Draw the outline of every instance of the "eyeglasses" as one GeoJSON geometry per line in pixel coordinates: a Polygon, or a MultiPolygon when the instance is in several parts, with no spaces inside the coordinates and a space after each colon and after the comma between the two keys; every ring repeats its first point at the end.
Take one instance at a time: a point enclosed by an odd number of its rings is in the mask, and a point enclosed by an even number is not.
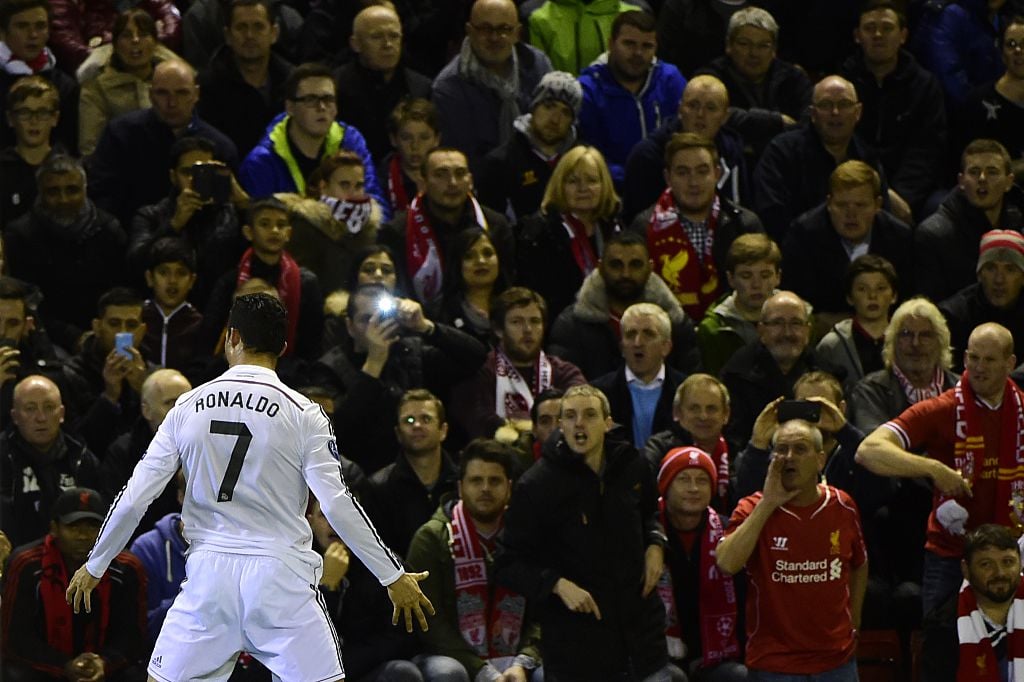
{"type": "Polygon", "coordinates": [[[820,112],[826,113],[830,113],[837,110],[841,113],[846,113],[858,105],[857,101],[846,99],[841,100],[822,100],[813,103],[814,108],[820,112]]]}
{"type": "Polygon", "coordinates": [[[907,341],[905,342],[915,341],[920,343],[932,341],[937,338],[937,334],[933,331],[929,330],[921,331],[914,331],[907,329],[902,329],[898,331],[897,336],[900,341],[907,341]]]}
{"type": "Polygon", "coordinates": [[[309,95],[297,96],[291,100],[303,106],[319,108],[321,106],[328,108],[332,106],[336,106],[336,99],[335,95],[327,95],[307,94],[309,95]]]}
{"type": "Polygon", "coordinates": [[[15,119],[22,122],[35,121],[41,121],[51,117],[57,113],[55,109],[50,108],[44,109],[38,109],[18,108],[10,112],[15,119]]]}
{"type": "Polygon", "coordinates": [[[779,319],[773,319],[769,320],[762,320],[761,323],[765,326],[774,329],[781,329],[798,330],[809,326],[810,322],[806,320],[799,320],[793,319],[789,320],[779,319]]]}
{"type": "Polygon", "coordinates": [[[514,32],[518,29],[518,25],[504,24],[499,25],[483,24],[469,24],[473,29],[478,32],[488,36],[496,36],[502,38],[508,38],[512,36],[514,32]]]}

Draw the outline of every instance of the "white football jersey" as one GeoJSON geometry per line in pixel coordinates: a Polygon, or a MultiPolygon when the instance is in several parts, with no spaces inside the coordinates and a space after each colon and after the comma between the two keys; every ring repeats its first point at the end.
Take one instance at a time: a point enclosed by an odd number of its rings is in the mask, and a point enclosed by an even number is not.
{"type": "Polygon", "coordinates": [[[383,544],[368,517],[343,482],[337,445],[330,421],[320,406],[284,385],[273,370],[251,365],[238,365],[212,381],[181,395],[167,416],[125,487],[115,498],[86,566],[92,575],[100,577],[116,554],[124,547],[141,516],[181,466],[187,483],[182,514],[185,535],[192,547],[239,554],[275,556],[292,564],[300,575],[308,575],[309,566],[320,567],[320,556],[311,549],[312,535],[305,513],[310,489],[320,502],[324,513],[346,544],[386,586],[405,572],[396,556],[383,544]]]}

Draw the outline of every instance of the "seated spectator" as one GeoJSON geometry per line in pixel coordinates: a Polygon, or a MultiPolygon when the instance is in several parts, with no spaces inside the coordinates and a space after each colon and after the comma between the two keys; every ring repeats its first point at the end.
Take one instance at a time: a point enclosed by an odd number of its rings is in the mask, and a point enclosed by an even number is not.
{"type": "MultiPolygon", "coordinates": [[[[51,6],[48,0],[6,0],[0,9],[0,110],[7,111],[6,99],[14,82],[27,75],[38,75],[53,84],[59,94],[59,113],[55,137],[69,153],[74,153],[77,148],[79,86],[64,69],[56,67],[56,58],[47,45],[50,39],[51,6]]],[[[5,126],[0,126],[0,149],[14,144],[14,133],[5,126]]]]}
{"type": "Polygon", "coordinates": [[[426,190],[423,168],[427,153],[440,144],[440,129],[437,113],[432,103],[425,99],[415,98],[401,101],[392,111],[387,120],[390,143],[394,150],[382,159],[377,169],[377,176],[386,192],[391,210],[396,216],[400,211],[406,211],[414,196],[426,190]]]}
{"type": "Polygon", "coordinates": [[[494,301],[510,284],[507,265],[500,261],[495,247],[487,233],[473,227],[458,234],[451,244],[452,249],[447,262],[443,299],[437,312],[429,317],[468,333],[489,347],[494,337],[490,317],[494,301]]]}
{"type": "Polygon", "coordinates": [[[544,75],[533,93],[529,112],[515,118],[513,136],[505,144],[484,156],[476,186],[481,202],[494,210],[501,211],[514,220],[535,213],[540,207],[545,189],[560,158],[576,145],[576,131],[575,122],[580,110],[582,95],[579,83],[567,72],[553,71],[544,75]]]}
{"type": "Polygon", "coordinates": [[[239,152],[245,154],[259,143],[269,123],[285,106],[286,83],[293,65],[272,50],[280,35],[279,4],[266,0],[232,0],[225,3],[224,43],[202,67],[198,79],[200,94],[198,112],[201,117],[230,138],[239,152]]]}
{"type": "MultiPolygon", "coordinates": [[[[857,128],[864,139],[869,140],[878,153],[892,192],[899,195],[917,217],[926,209],[932,210],[941,197],[937,195],[942,181],[947,141],[946,111],[942,90],[936,78],[917,63],[912,54],[902,48],[908,37],[905,14],[893,0],[872,0],[863,5],[854,35],[860,49],[843,63],[840,73],[852,83],[862,100],[862,115],[857,128]]],[[[912,216],[896,213],[900,219],[913,224],[912,216]]],[[[902,204],[894,202],[894,209],[902,204]]]]}
{"type": "Polygon", "coordinates": [[[407,211],[398,213],[381,231],[379,241],[389,246],[399,260],[398,267],[412,287],[410,294],[425,305],[435,305],[444,287],[443,264],[450,258],[452,240],[465,229],[476,228],[487,232],[498,253],[499,260],[512,269],[515,247],[513,234],[504,216],[483,206],[472,194],[473,178],[466,155],[457,149],[439,147],[426,152],[423,164],[425,190],[412,201],[407,211]]]}
{"type": "MultiPolygon", "coordinates": [[[[436,610],[432,627],[421,635],[425,660],[419,664],[431,680],[439,665],[464,669],[464,680],[491,679],[538,679],[540,631],[524,597],[494,583],[493,560],[498,535],[503,529],[504,513],[511,496],[515,470],[515,455],[510,447],[488,439],[475,439],[463,450],[460,457],[457,495],[444,499],[428,521],[415,532],[408,553],[408,563],[413,569],[430,573],[421,586],[436,610]],[[472,565],[481,571],[470,575],[466,569],[472,565]]],[[[455,680],[459,675],[453,670],[444,680],[455,680]]]]}
{"type": "Polygon", "coordinates": [[[371,476],[366,496],[366,506],[383,541],[390,547],[401,548],[400,553],[404,556],[417,529],[429,520],[438,507],[443,496],[456,492],[459,478],[457,466],[442,446],[447,435],[448,427],[444,405],[433,393],[424,389],[413,389],[403,393],[398,401],[394,426],[398,447],[387,451],[392,461],[371,476]]]}
{"type": "Polygon", "coordinates": [[[92,321],[91,334],[85,337],[78,352],[63,366],[63,385],[66,391],[69,419],[73,429],[95,452],[104,452],[117,435],[129,429],[140,413],[139,392],[149,369],[139,350],[147,328],[142,319],[143,299],[131,289],[116,287],[102,294],[95,306],[96,316],[92,321]],[[130,343],[120,349],[115,347],[118,334],[131,334],[130,343]]]}
{"type": "MultiPolygon", "coordinates": [[[[248,208],[249,198],[231,173],[230,194],[216,196],[204,187],[193,188],[193,176],[201,165],[214,165],[222,172],[229,171],[223,161],[217,157],[213,143],[202,137],[185,136],[172,145],[169,155],[170,193],[154,204],[141,207],[132,220],[127,256],[128,265],[134,277],[141,276],[147,265],[151,246],[162,237],[183,238],[196,253],[196,280],[191,293],[191,301],[198,309],[204,309],[214,285],[223,273],[235,267],[245,247],[241,232],[240,213],[248,208]]],[[[219,170],[207,168],[199,172],[206,173],[219,170]]]]}
{"type": "MultiPolygon", "coordinates": [[[[118,8],[112,3],[94,0],[78,3],[57,0],[52,2],[51,33],[49,41],[62,69],[72,74],[94,49],[113,40],[113,29],[118,17],[118,8]]],[[[158,40],[174,51],[181,47],[181,13],[171,0],[144,0],[137,6],[149,14],[155,23],[158,40]]]]}
{"type": "Polygon", "coordinates": [[[889,324],[889,314],[898,297],[898,277],[892,265],[882,257],[866,254],[855,258],[846,269],[844,283],[847,299],[854,310],[853,317],[837,321],[816,346],[816,354],[843,382],[845,395],[850,395],[854,387],[865,375],[883,369],[882,355],[884,336],[889,324]]]}
{"type": "Polygon", "coordinates": [[[675,664],[709,682],[739,682],[747,679],[737,635],[738,622],[738,606],[736,590],[732,576],[715,569],[715,548],[724,534],[723,520],[711,504],[719,484],[719,473],[713,460],[707,453],[694,446],[671,449],[660,464],[657,479],[659,495],[659,515],[668,539],[665,568],[658,585],[658,593],[666,609],[666,639],[670,657],[675,664]]]}
{"type": "Polygon", "coordinates": [[[963,150],[957,187],[945,199],[934,214],[921,222],[914,233],[915,285],[918,292],[934,301],[942,301],[976,280],[976,259],[982,235],[994,229],[1024,230],[1024,192],[1014,184],[1015,178],[1011,169],[1011,159],[1005,148],[994,140],[976,139],[963,150]]]}
{"type": "Polygon", "coordinates": [[[577,146],[569,151],[559,160],[545,188],[540,212],[526,217],[519,224],[517,250],[519,283],[536,291],[547,301],[553,317],[572,304],[585,278],[595,270],[604,254],[605,242],[621,229],[617,216],[621,203],[614,189],[609,171],[601,153],[595,147],[577,146]]]}
{"type": "Polygon", "coordinates": [[[374,159],[382,159],[394,149],[389,136],[388,119],[393,110],[404,100],[415,98],[429,98],[431,91],[431,79],[402,65],[403,49],[402,23],[396,9],[386,5],[370,5],[361,9],[354,19],[350,44],[356,58],[337,69],[334,74],[337,84],[339,117],[357,128],[363,133],[368,148],[374,159]]]}
{"type": "Polygon", "coordinates": [[[758,340],[743,347],[735,353],[721,370],[720,377],[728,389],[732,405],[730,421],[726,431],[729,441],[741,443],[749,439],[757,416],[766,405],[780,396],[792,399],[794,383],[804,374],[818,367],[818,363],[809,344],[811,323],[809,305],[792,292],[780,290],[765,301],[757,328],[758,340]]]}
{"type": "Polygon", "coordinates": [[[316,274],[323,291],[330,292],[343,287],[352,266],[352,257],[356,251],[376,241],[382,213],[380,205],[366,193],[364,161],[358,154],[344,149],[322,159],[317,169],[312,173],[304,196],[291,193],[281,193],[276,195],[289,210],[293,232],[289,244],[289,251],[298,263],[316,274]]]}
{"type": "Polygon", "coordinates": [[[383,285],[361,285],[349,296],[345,322],[348,333],[310,368],[311,384],[330,389],[335,402],[334,423],[340,441],[345,444],[345,454],[370,474],[391,463],[398,448],[393,419],[401,395],[410,389],[427,388],[436,395],[447,395],[452,386],[475,374],[486,357],[486,347],[472,337],[451,327],[429,321],[416,301],[395,299],[383,285]],[[396,312],[382,314],[380,303],[385,301],[396,312]]]}
{"type": "Polygon", "coordinates": [[[607,49],[606,36],[611,32],[615,17],[624,12],[647,8],[646,2],[616,0],[600,2],[532,0],[521,4],[520,13],[526,22],[528,39],[531,44],[544,52],[551,60],[553,68],[577,76],[607,49]],[[569,25],[576,29],[571,32],[564,30],[569,25]]]}
{"type": "Polygon", "coordinates": [[[11,413],[12,424],[0,436],[0,475],[0,527],[15,547],[30,542],[45,534],[48,524],[46,510],[51,509],[64,489],[79,486],[99,487],[99,460],[82,442],[71,436],[62,428],[65,412],[60,389],[53,381],[40,375],[30,375],[15,385],[11,413]]]}
{"type": "Polygon", "coordinates": [[[465,27],[466,35],[459,52],[434,79],[432,98],[439,116],[443,144],[463,151],[474,172],[479,172],[482,160],[488,152],[505,144],[513,135],[513,122],[519,115],[530,111],[531,96],[544,74],[552,70],[551,62],[542,51],[519,41],[521,29],[515,4],[510,0],[475,0],[465,27]]]}
{"type": "MultiPolygon", "coordinates": [[[[197,70],[206,68],[217,51],[225,42],[224,28],[227,23],[226,18],[230,8],[230,3],[223,0],[195,0],[190,2],[182,18],[183,45],[181,52],[182,57],[197,70]]],[[[283,4],[279,8],[279,22],[278,39],[274,47],[287,60],[296,62],[299,35],[303,25],[303,18],[301,13],[291,5],[283,4]]]]}
{"type": "Polygon", "coordinates": [[[621,316],[630,305],[643,302],[656,304],[667,312],[672,323],[672,350],[666,361],[668,365],[686,374],[699,370],[699,361],[693,324],[663,281],[654,274],[645,239],[634,232],[622,232],[613,236],[607,243],[598,268],[586,277],[574,304],[564,309],[554,322],[548,342],[549,352],[576,365],[589,380],[616,370],[621,356],[621,316]]]}
{"type": "Polygon", "coordinates": [[[759,7],[746,7],[732,14],[729,20],[724,55],[716,57],[696,71],[697,75],[706,74],[715,76],[724,84],[730,94],[731,106],[744,110],[762,109],[771,112],[778,118],[773,133],[782,132],[784,125],[800,120],[811,101],[812,84],[804,69],[777,58],[779,25],[769,12],[759,7]]]}
{"type": "Polygon", "coordinates": [[[361,133],[353,126],[336,121],[336,86],[329,68],[319,64],[303,64],[292,71],[285,85],[285,112],[273,119],[266,133],[245,159],[239,172],[240,183],[253,198],[262,198],[278,192],[305,193],[310,175],[324,158],[342,150],[352,151],[360,156],[364,165],[366,191],[381,204],[386,219],[389,215],[373,171],[373,162],[361,133]]]}
{"type": "Polygon", "coordinates": [[[31,210],[36,198],[36,171],[52,154],[61,151],[59,143],[56,149],[50,135],[58,122],[59,110],[58,92],[51,82],[39,76],[26,76],[14,82],[7,94],[6,103],[6,122],[14,132],[14,138],[11,145],[0,150],[0,229],[5,228],[18,218],[31,210]]]}
{"type": "Polygon", "coordinates": [[[720,170],[717,185],[719,193],[734,203],[748,202],[753,199],[753,191],[744,154],[745,143],[741,133],[730,125],[729,93],[719,79],[710,75],[700,75],[690,79],[685,88],[677,110],[677,115],[636,145],[627,158],[624,188],[624,215],[628,220],[658,200],[660,188],[664,183],[665,147],[676,134],[683,132],[693,133],[714,141],[718,153],[720,170]]]}
{"type": "Polygon", "coordinates": [[[681,372],[665,365],[665,361],[671,349],[671,321],[667,313],[655,304],[639,303],[628,307],[621,317],[623,365],[615,371],[593,380],[592,385],[602,391],[609,400],[613,422],[624,427],[631,433],[634,446],[641,450],[653,433],[665,430],[671,422],[671,405],[677,389],[685,377],[681,372]]]}
{"type": "Polygon", "coordinates": [[[274,285],[288,314],[287,345],[283,355],[293,355],[310,361],[318,357],[323,324],[323,296],[319,281],[314,273],[298,264],[287,249],[292,231],[288,209],[282,202],[272,197],[253,202],[249,209],[246,223],[242,228],[242,234],[251,244],[241,257],[236,269],[223,274],[215,286],[203,315],[204,319],[200,342],[208,348],[216,346],[213,339],[227,319],[231,304],[232,296],[238,285],[252,278],[262,279],[274,285]]]}
{"type": "Polygon", "coordinates": [[[627,11],[618,15],[612,24],[607,54],[581,72],[580,81],[583,91],[583,102],[579,117],[580,140],[599,149],[606,158],[616,187],[622,187],[625,179],[625,164],[633,147],[662,125],[669,114],[677,109],[687,81],[675,66],[658,60],[655,56],[657,46],[655,18],[644,11],[627,11]]]}
{"type": "Polygon", "coordinates": [[[711,140],[693,133],[678,133],[665,146],[664,182],[668,185],[657,201],[634,219],[631,229],[646,236],[648,249],[659,276],[663,279],[691,319],[701,320],[708,307],[720,297],[724,287],[718,275],[717,265],[724,264],[729,246],[739,235],[765,231],[754,212],[731,202],[716,190],[722,170],[716,146],[711,140]]]}
{"type": "Polygon", "coordinates": [[[821,324],[826,328],[838,320],[848,316],[851,304],[838,273],[846,271],[852,261],[864,254],[880,256],[892,264],[905,290],[912,291],[912,232],[910,227],[882,208],[883,198],[881,181],[875,170],[862,161],[846,161],[835,168],[828,180],[828,195],[824,203],[798,217],[789,228],[782,243],[783,263],[783,286],[792,290],[813,306],[821,324]]]}
{"type": "MultiPolygon", "coordinates": [[[[100,466],[101,489],[112,498],[116,497],[127,482],[136,466],[144,455],[163,420],[182,394],[192,389],[191,383],[178,371],[171,369],[159,369],[150,374],[143,383],[140,392],[140,415],[126,432],[119,434],[109,447],[100,466]]],[[[137,530],[139,534],[152,528],[168,514],[180,511],[182,500],[174,486],[169,485],[150,506],[138,524],[137,530]]],[[[159,628],[153,630],[154,640],[159,628]]]]}
{"type": "Polygon", "coordinates": [[[189,65],[179,60],[167,60],[155,66],[150,93],[152,104],[150,108],[127,113],[111,121],[106,127],[90,160],[91,195],[100,207],[112,213],[124,224],[128,224],[136,211],[143,206],[156,203],[166,196],[169,182],[165,167],[173,145],[180,137],[201,136],[214,143],[215,157],[233,169],[237,167],[237,149],[229,138],[198,116],[195,111],[199,96],[195,73],[189,65]]]}
{"type": "Polygon", "coordinates": [[[146,326],[146,333],[142,341],[141,350],[144,360],[155,365],[183,371],[199,350],[198,337],[203,315],[187,300],[196,278],[196,257],[190,246],[181,239],[166,237],[155,241],[150,251],[150,264],[145,274],[147,284],[152,292],[152,298],[146,300],[141,317],[146,326]]]}
{"type": "Polygon", "coordinates": [[[1024,298],[1021,294],[1024,287],[1024,236],[1012,230],[992,230],[981,238],[977,268],[977,283],[963,289],[938,305],[949,325],[953,355],[958,361],[954,363],[956,370],[961,368],[970,332],[983,323],[996,322],[1007,328],[1014,337],[1014,356],[1024,358],[1024,298]]]}
{"type": "Polygon", "coordinates": [[[68,350],[77,347],[78,338],[89,326],[96,300],[106,290],[123,279],[122,267],[126,237],[117,219],[98,207],[87,196],[86,171],[76,159],[62,155],[54,155],[47,159],[36,173],[37,198],[31,211],[9,225],[3,235],[11,275],[38,286],[43,298],[40,314],[55,342],[68,350]]]}
{"type": "Polygon", "coordinates": [[[563,390],[586,381],[576,366],[541,349],[547,324],[547,306],[543,298],[535,292],[519,286],[505,290],[494,302],[491,311],[491,326],[499,342],[473,377],[453,392],[452,418],[467,439],[479,437],[492,437],[500,426],[509,425],[521,432],[531,431],[530,412],[537,395],[550,388],[563,390]]]}
{"type": "Polygon", "coordinates": [[[112,49],[97,73],[82,85],[79,103],[79,123],[78,140],[80,153],[87,156],[92,154],[104,129],[109,121],[122,114],[151,107],[150,87],[155,65],[165,59],[165,52],[157,52],[157,26],[152,16],[143,9],[133,8],[119,14],[112,27],[112,49]]]}
{"type": "Polygon", "coordinates": [[[107,505],[97,491],[82,487],[69,487],[47,509],[52,510],[49,531],[11,556],[5,575],[3,602],[3,623],[18,625],[5,628],[3,643],[5,679],[16,680],[40,679],[107,680],[114,682],[135,682],[145,679],[145,670],[138,662],[144,650],[145,624],[141,617],[146,599],[146,573],[137,558],[125,551],[117,555],[93,592],[92,607],[75,612],[65,598],[70,576],[85,562],[107,512],[107,505]]]}
{"type": "Polygon", "coordinates": [[[728,248],[724,264],[728,285],[733,290],[709,308],[697,330],[697,340],[704,370],[717,375],[735,352],[758,338],[757,325],[761,318],[761,310],[765,301],[777,291],[781,278],[782,254],[776,243],[765,234],[749,233],[737,237],[728,248]]]}
{"type": "Polygon", "coordinates": [[[754,209],[773,238],[780,242],[795,217],[823,203],[828,194],[828,182],[831,174],[839,164],[849,160],[864,161],[882,176],[883,205],[888,206],[891,199],[876,153],[854,131],[863,109],[853,84],[838,76],[827,76],[814,86],[810,123],[777,136],[769,143],[756,168],[754,180],[757,191],[754,209]]]}
{"type": "Polygon", "coordinates": [[[724,384],[712,375],[697,373],[689,376],[676,388],[672,403],[672,421],[666,430],[655,433],[648,439],[641,452],[651,467],[652,471],[657,472],[670,451],[676,448],[693,445],[710,456],[717,475],[717,481],[709,503],[722,514],[731,509],[730,450],[737,450],[729,445],[722,434],[730,416],[730,397],[724,384]]]}
{"type": "Polygon", "coordinates": [[[46,332],[37,321],[35,313],[35,290],[28,285],[11,277],[0,276],[0,432],[10,424],[14,388],[17,383],[32,374],[45,373],[60,376],[60,362],[65,353],[54,346],[46,332]]]}

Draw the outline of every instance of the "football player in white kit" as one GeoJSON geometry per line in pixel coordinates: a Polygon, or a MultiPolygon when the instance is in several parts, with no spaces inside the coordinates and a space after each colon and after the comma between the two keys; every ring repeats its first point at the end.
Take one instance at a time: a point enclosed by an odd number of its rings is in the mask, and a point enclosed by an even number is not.
{"type": "Polygon", "coordinates": [[[285,348],[287,316],[280,302],[265,293],[238,297],[231,310],[224,351],[230,368],[218,378],[180,396],[127,483],[112,504],[88,561],[72,578],[66,594],[76,613],[82,603],[91,610],[90,594],[116,554],[124,547],[143,513],[181,466],[187,482],[182,514],[184,532],[190,543],[183,586],[168,613],[148,666],[151,681],[228,680],[239,652],[247,651],[272,671],[275,679],[302,682],[344,679],[339,642],[317,590],[322,566],[320,556],[311,549],[312,534],[305,516],[309,491],[315,495],[329,521],[347,545],[387,588],[394,605],[394,623],[402,614],[411,633],[414,614],[422,629],[427,629],[425,612],[435,612],[417,584],[427,574],[409,574],[383,542],[342,479],[337,446],[329,419],[317,404],[285,386],[275,374],[276,361],[285,348]]]}

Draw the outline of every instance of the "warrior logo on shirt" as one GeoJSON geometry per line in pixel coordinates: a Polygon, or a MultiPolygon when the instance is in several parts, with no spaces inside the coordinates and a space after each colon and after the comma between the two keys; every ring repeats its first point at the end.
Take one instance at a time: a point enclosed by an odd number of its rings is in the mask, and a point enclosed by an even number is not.
{"type": "Polygon", "coordinates": [[[788,537],[782,536],[774,536],[772,539],[772,550],[787,551],[788,549],[788,537]]]}

